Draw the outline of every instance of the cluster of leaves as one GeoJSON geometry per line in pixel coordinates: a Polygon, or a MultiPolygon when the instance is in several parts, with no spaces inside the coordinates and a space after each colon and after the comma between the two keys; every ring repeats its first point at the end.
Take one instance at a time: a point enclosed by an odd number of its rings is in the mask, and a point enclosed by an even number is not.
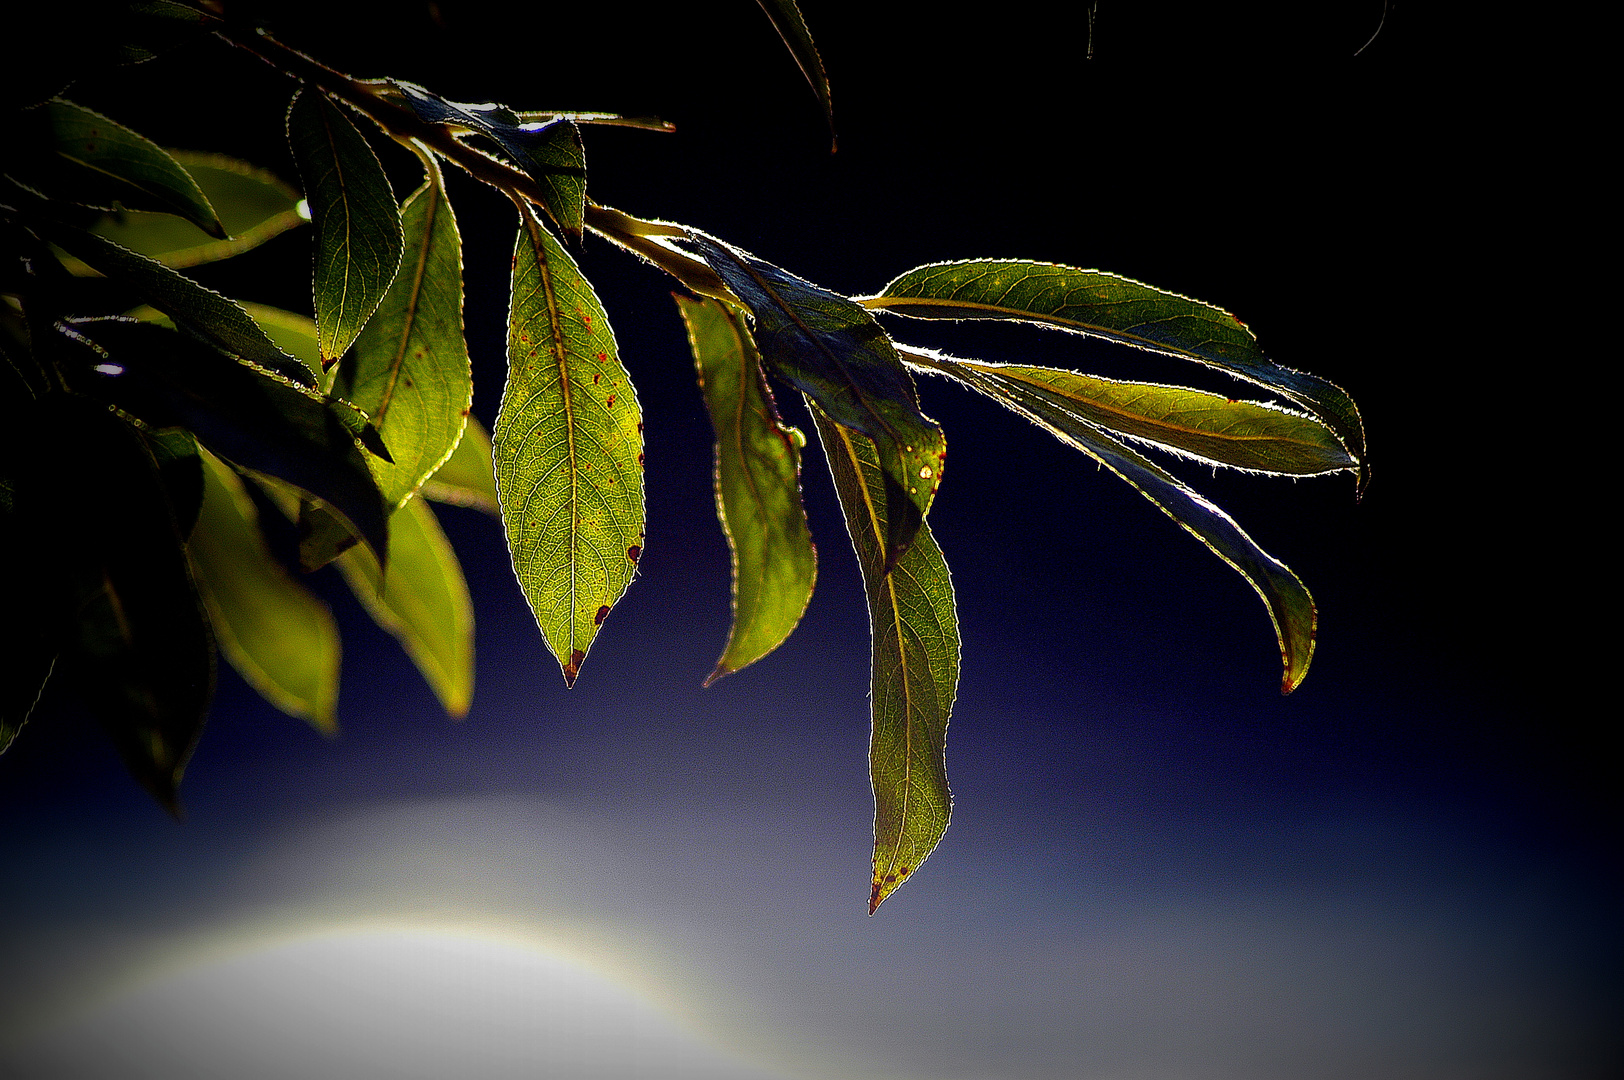
{"type": "MultiPolygon", "coordinates": [[[[636,571],[644,540],[642,413],[604,309],[570,253],[592,232],[671,275],[715,434],[716,509],[732,550],[734,624],[711,681],[746,667],[783,643],[814,590],[817,562],[799,492],[803,435],[780,418],[771,385],[801,393],[823,447],[862,571],[872,622],[872,776],[876,805],[871,911],[922,863],[943,836],[950,810],[943,741],[957,686],[960,647],[952,582],[927,520],[946,463],[944,433],[920,408],[913,373],[944,375],[1014,410],[1118,474],[1247,578],[1267,605],[1281,648],[1286,692],[1303,679],[1314,647],[1315,606],[1300,581],[1219,510],[1139,452],[1148,445],[1208,464],[1288,477],[1363,471],[1362,431],[1355,406],[1335,385],[1268,361],[1244,325],[1219,308],[1107,273],[1036,262],[977,260],[919,266],[863,298],[828,291],[693,227],[636,218],[588,200],[581,126],[592,123],[659,124],[600,114],[529,113],[450,101],[410,82],[356,80],[198,8],[162,1],[131,6],[139,25],[194,28],[260,56],[295,81],[286,129],[303,192],[238,161],[167,151],[113,120],[59,97],[31,104],[15,121],[20,135],[0,182],[1,273],[0,512],[9,565],[42,568],[21,583],[20,606],[43,617],[0,701],[0,747],[10,742],[55,666],[86,694],[137,777],[168,806],[208,710],[216,649],[277,708],[333,729],[340,639],[327,608],[272,554],[259,518],[270,512],[297,522],[302,569],[335,563],[376,620],[397,635],[451,715],[466,711],[472,690],[472,619],[464,577],[426,499],[480,506],[501,518],[519,584],[569,685],[636,571]],[[1246,401],[1187,387],[1105,379],[1061,369],[976,362],[897,343],[875,314],[922,319],[1007,319],[1103,339],[1205,365],[1264,389],[1268,399],[1246,401]],[[473,386],[462,324],[461,242],[440,169],[447,161],[504,194],[517,208],[505,387],[491,436],[468,415],[473,386]],[[226,299],[178,270],[236,254],[308,220],[314,233],[313,318],[226,299]],[[424,181],[399,205],[363,127],[417,155],[424,181]],[[130,306],[106,313],[107,288],[130,306]]],[[[764,4],[827,107],[827,85],[798,11],[788,0],[764,4]]]]}

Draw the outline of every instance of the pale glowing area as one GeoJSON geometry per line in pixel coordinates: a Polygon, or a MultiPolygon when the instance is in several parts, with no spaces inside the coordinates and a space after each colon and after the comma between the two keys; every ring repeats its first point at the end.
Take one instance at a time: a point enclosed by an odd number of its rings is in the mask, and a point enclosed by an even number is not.
{"type": "Polygon", "coordinates": [[[6,1076],[36,1078],[232,1078],[336,1077],[354,1078],[539,1077],[591,1080],[774,1080],[777,1075],[735,1060],[705,1043],[640,994],[573,961],[528,943],[468,933],[398,928],[328,932],[258,943],[226,956],[211,948],[134,983],[45,1027],[5,1057],[6,1076]]]}

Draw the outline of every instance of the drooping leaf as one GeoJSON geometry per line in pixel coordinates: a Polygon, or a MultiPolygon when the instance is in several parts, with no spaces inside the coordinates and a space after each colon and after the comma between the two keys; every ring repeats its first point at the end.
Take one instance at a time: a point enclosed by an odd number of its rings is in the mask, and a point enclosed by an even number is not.
{"type": "Polygon", "coordinates": [[[386,573],[381,574],[377,561],[365,547],[354,547],[336,561],[354,593],[380,626],[396,636],[450,716],[458,719],[467,713],[473,691],[474,673],[472,602],[458,560],[430,508],[422,499],[411,499],[389,517],[389,561],[386,573]]]}
{"type": "Polygon", "coordinates": [[[285,713],[305,720],[324,734],[335,734],[341,651],[339,631],[327,605],[294,579],[270,553],[260,529],[257,508],[238,475],[214,456],[204,454],[205,491],[201,516],[188,546],[195,576],[217,640],[227,660],[263,698],[285,713]]]}
{"type": "MultiPolygon", "coordinates": [[[[1054,408],[1103,431],[1146,442],[1210,464],[1275,475],[1308,476],[1355,470],[1357,465],[1334,434],[1319,420],[1269,403],[1239,400],[1186,387],[1104,379],[1055,368],[1000,364],[954,358],[953,363],[988,374],[997,384],[1018,383],[1029,393],[1047,400],[1054,408]]],[[[906,362],[920,360],[920,351],[904,347],[900,350],[906,362]]],[[[935,370],[928,362],[921,365],[926,370],[935,370]]]]}
{"type": "Polygon", "coordinates": [[[598,629],[634,577],[644,541],[641,412],[601,304],[571,258],[527,206],[521,208],[521,225],[515,251],[508,342],[509,368],[493,439],[495,473],[504,526],[519,582],[542,631],[561,664],[567,686],[573,684],[598,629]]]}
{"type": "Polygon", "coordinates": [[[752,314],[756,342],[768,372],[809,395],[836,421],[863,433],[876,443],[892,506],[886,521],[886,566],[894,565],[923,522],[941,480],[946,448],[942,430],[919,410],[913,382],[889,338],[868,313],[855,303],[697,231],[687,230],[688,239],[752,314]]]}
{"type": "Polygon", "coordinates": [[[501,512],[494,477],[493,454],[490,435],[471,413],[462,436],[451,456],[422,486],[420,494],[435,501],[477,509],[500,518],[501,512]]]}
{"type": "Polygon", "coordinates": [[[875,448],[862,434],[837,423],[812,402],[811,408],[862,572],[871,619],[872,671],[871,777],[875,798],[875,839],[870,914],[913,873],[937,846],[948,825],[951,808],[945,761],[945,734],[956,694],[960,653],[954,593],[948,569],[927,525],[922,525],[914,543],[887,573],[883,545],[890,502],[875,448]]]}
{"type": "Polygon", "coordinates": [[[578,128],[571,120],[526,121],[505,106],[493,103],[468,104],[448,101],[417,85],[397,80],[392,82],[422,121],[488,137],[543,189],[545,211],[566,235],[577,240],[582,236],[584,218],[586,173],[583,148],[578,128]]]}
{"type": "MultiPolygon", "coordinates": [[[[267,171],[222,155],[173,150],[169,154],[186,169],[216,211],[228,235],[223,239],[214,238],[187,221],[169,214],[133,211],[107,215],[91,229],[94,233],[176,270],[234,257],[308,221],[300,210],[301,194],[280,179],[267,171]]],[[[93,272],[76,258],[67,264],[72,272],[83,275],[93,272]]]]}
{"type": "Polygon", "coordinates": [[[172,318],[178,327],[216,347],[307,387],[315,384],[308,368],[278,348],[239,304],[154,261],[89,232],[48,222],[44,229],[47,238],[99,272],[124,284],[150,305],[172,318]]]}
{"type": "Polygon", "coordinates": [[[706,685],[761,658],[782,643],[796,626],[810,601],[816,578],[816,556],[800,495],[799,466],[803,434],[782,422],[760,368],[760,357],[740,318],[716,300],[675,297],[685,323],[706,406],[715,432],[715,493],[718,515],[733,558],[733,622],[725,649],[706,685]]]}
{"type": "Polygon", "coordinates": [[[360,333],[394,279],[401,260],[402,238],[397,206],[383,170],[369,144],[341,110],[318,91],[306,89],[296,93],[287,116],[288,139],[302,178],[317,238],[313,290],[323,367],[339,358],[360,333]]]}
{"type": "Polygon", "coordinates": [[[406,244],[400,273],[345,360],[339,364],[333,391],[367,412],[389,450],[392,460],[372,459],[369,463],[389,506],[400,507],[450,456],[461,437],[472,399],[471,368],[463,331],[461,241],[438,171],[430,162],[430,179],[402,206],[401,221],[406,244]]]}
{"type": "Polygon", "coordinates": [[[1062,441],[1086,453],[1137,490],[1243,576],[1264,601],[1274,625],[1283,661],[1282,693],[1290,693],[1304,678],[1314,652],[1317,612],[1310,594],[1291,570],[1261,549],[1226,513],[1126,445],[1079,418],[1071,405],[1025,380],[1008,378],[996,366],[967,364],[944,357],[919,354],[913,357],[920,365],[963,382],[1050,431],[1062,441]]]}
{"type": "Polygon", "coordinates": [[[356,415],[354,408],[221,353],[156,324],[117,319],[75,323],[69,332],[94,344],[96,351],[85,350],[74,384],[155,427],[184,426],[209,450],[240,467],[278,477],[331,506],[355,533],[381,552],[385,550],[387,510],[357,442],[356,415]]]}
{"type": "Polygon", "coordinates": [[[90,704],[135,777],[171,812],[178,812],[175,788],[201,730],[213,686],[213,645],[157,466],[137,431],[103,405],[75,395],[57,394],[40,401],[30,439],[34,448],[18,484],[16,518],[26,532],[18,545],[28,552],[25,591],[36,634],[61,643],[56,672],[90,704]]]}
{"type": "Polygon", "coordinates": [[[1022,320],[1107,339],[1199,362],[1277,392],[1326,423],[1360,467],[1362,489],[1367,473],[1362,422],[1356,407],[1345,391],[1323,379],[1276,364],[1264,355],[1251,331],[1225,310],[1114,274],[1021,260],[973,260],[924,265],[897,277],[874,296],[859,299],[863,306],[918,318],[1022,320]]]}
{"type": "Polygon", "coordinates": [[[832,136],[834,131],[829,83],[821,60],[801,12],[794,0],[759,0],[760,5],[789,49],[816,96],[825,114],[832,136]]]}
{"type": "Polygon", "coordinates": [[[9,174],[50,198],[103,210],[123,209],[178,215],[209,235],[223,240],[226,230],[200,186],[170,154],[140,134],[100,114],[68,101],[55,99],[18,114],[12,161],[6,167],[9,174]]]}

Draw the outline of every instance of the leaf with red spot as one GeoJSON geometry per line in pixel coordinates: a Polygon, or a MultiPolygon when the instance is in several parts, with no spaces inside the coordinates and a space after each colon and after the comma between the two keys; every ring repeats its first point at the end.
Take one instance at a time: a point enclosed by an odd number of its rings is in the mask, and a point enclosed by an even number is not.
{"type": "Polygon", "coordinates": [[[934,850],[948,827],[951,808],[945,761],[945,734],[956,694],[960,655],[955,599],[949,571],[927,525],[922,525],[913,544],[887,573],[884,556],[887,515],[893,511],[875,445],[862,434],[837,423],[809,401],[861,569],[871,620],[871,773],[875,802],[875,840],[869,914],[905,881],[934,850]]]}
{"type": "Polygon", "coordinates": [[[514,261],[508,344],[509,371],[492,440],[497,490],[516,575],[541,630],[560,663],[567,683],[572,685],[601,624],[600,609],[615,605],[634,577],[644,535],[641,412],[602,306],[572,259],[529,207],[524,207],[514,261]]]}

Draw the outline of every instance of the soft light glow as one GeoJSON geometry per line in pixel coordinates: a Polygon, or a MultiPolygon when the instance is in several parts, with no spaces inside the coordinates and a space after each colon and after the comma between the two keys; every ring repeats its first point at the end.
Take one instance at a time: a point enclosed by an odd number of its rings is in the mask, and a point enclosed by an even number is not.
{"type": "Polygon", "coordinates": [[[295,1076],[363,1078],[546,1077],[616,1080],[659,1076],[671,1080],[773,1080],[772,1074],[729,1058],[690,1033],[637,993],[563,957],[514,940],[465,933],[390,928],[308,934],[194,960],[145,979],[39,1033],[7,1063],[30,1077],[278,1078],[295,1076]]]}

